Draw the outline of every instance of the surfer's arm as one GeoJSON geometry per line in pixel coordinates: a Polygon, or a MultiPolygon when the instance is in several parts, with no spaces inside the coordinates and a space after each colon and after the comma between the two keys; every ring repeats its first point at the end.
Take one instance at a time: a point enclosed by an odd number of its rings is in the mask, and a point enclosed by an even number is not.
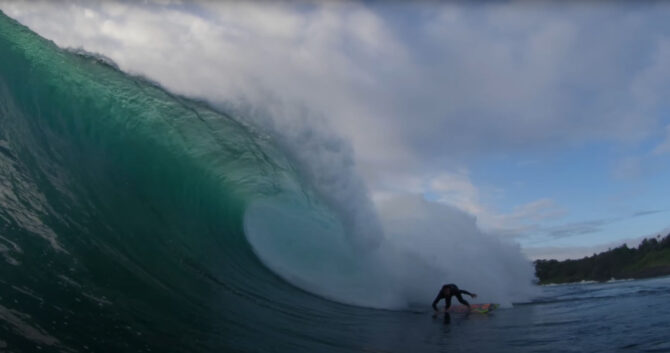
{"type": "Polygon", "coordinates": [[[466,294],[474,298],[477,296],[476,294],[468,292],[469,291],[464,290],[460,290],[461,295],[462,294],[466,294]]]}
{"type": "Polygon", "coordinates": [[[442,291],[440,291],[434,300],[432,304],[432,306],[435,311],[438,311],[438,309],[436,305],[439,301],[440,300],[444,297],[442,293],[442,291]]]}

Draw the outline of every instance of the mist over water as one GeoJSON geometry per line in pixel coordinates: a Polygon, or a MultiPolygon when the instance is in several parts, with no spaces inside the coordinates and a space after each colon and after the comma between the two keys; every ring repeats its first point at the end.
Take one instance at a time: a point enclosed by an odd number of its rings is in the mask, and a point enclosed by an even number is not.
{"type": "Polygon", "coordinates": [[[413,264],[420,263],[433,271],[424,271],[420,268],[406,274],[405,279],[411,299],[416,300],[437,294],[437,284],[448,283],[455,283],[460,287],[479,294],[475,302],[493,302],[508,306],[512,303],[527,300],[538,290],[531,284],[534,274],[533,266],[521,252],[519,245],[485,233],[478,228],[475,217],[453,207],[425,200],[420,195],[404,195],[381,201],[379,205],[379,212],[386,234],[387,242],[400,251],[406,257],[397,260],[401,266],[403,262],[413,264]]]}
{"type": "Polygon", "coordinates": [[[483,232],[479,229],[473,216],[450,206],[425,200],[420,195],[400,194],[373,204],[363,180],[357,173],[354,152],[345,138],[336,135],[324,120],[305,109],[292,108],[284,104],[271,106],[266,99],[253,102],[242,116],[262,124],[261,129],[275,137],[294,164],[304,181],[312,187],[319,199],[324,201],[320,206],[300,204],[297,200],[264,200],[253,203],[245,212],[245,231],[252,247],[263,263],[288,281],[304,289],[329,299],[368,307],[394,309],[429,305],[442,284],[453,283],[479,294],[478,302],[495,302],[506,306],[528,299],[535,291],[532,285],[534,275],[532,263],[522,254],[518,245],[483,232]]]}

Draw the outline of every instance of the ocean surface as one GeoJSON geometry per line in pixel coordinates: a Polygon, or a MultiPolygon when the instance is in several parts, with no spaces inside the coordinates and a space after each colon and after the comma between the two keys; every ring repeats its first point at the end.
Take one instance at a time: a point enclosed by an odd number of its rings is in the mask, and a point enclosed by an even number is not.
{"type": "MultiPolygon", "coordinates": [[[[0,12],[0,352],[461,352],[670,351],[667,332],[670,325],[670,278],[606,283],[540,287],[535,297],[487,314],[433,314],[427,301],[392,310],[383,310],[347,305],[296,287],[301,279],[283,277],[257,255],[269,244],[279,254],[301,253],[300,264],[316,275],[324,263],[338,266],[339,276],[354,277],[358,274],[349,259],[330,256],[344,228],[335,213],[312,190],[272,138],[232,114],[225,114],[203,102],[172,94],[149,80],[121,72],[110,60],[84,53],[63,50],[0,12]],[[303,251],[298,232],[316,232],[330,237],[311,239],[310,252],[303,251]]],[[[365,293],[366,289],[343,287],[340,291],[365,293]]]]}

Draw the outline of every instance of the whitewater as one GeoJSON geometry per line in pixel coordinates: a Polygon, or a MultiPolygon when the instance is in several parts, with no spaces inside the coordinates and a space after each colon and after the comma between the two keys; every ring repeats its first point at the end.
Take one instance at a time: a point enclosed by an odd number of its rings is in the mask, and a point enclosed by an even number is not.
{"type": "MultiPolygon", "coordinates": [[[[551,298],[563,297],[567,287],[543,290],[532,285],[532,264],[522,256],[518,247],[479,230],[472,215],[410,195],[394,198],[376,206],[369,198],[364,182],[356,175],[351,153],[339,138],[304,121],[300,127],[277,120],[257,119],[250,110],[214,106],[206,100],[176,94],[149,79],[123,72],[109,59],[81,51],[63,50],[0,12],[0,350],[11,352],[94,352],[331,351],[499,351],[503,346],[520,351],[537,343],[523,333],[543,320],[555,320],[563,314],[543,308],[558,306],[551,298]],[[477,301],[502,303],[504,308],[489,316],[431,316],[429,305],[441,284],[451,282],[481,295],[477,301]]],[[[652,282],[651,301],[664,299],[668,280],[652,282]]],[[[560,351],[569,347],[547,339],[541,347],[560,351]]],[[[637,288],[637,281],[609,284],[614,288],[637,288]]],[[[587,307],[574,313],[577,318],[599,308],[587,307]]]]}

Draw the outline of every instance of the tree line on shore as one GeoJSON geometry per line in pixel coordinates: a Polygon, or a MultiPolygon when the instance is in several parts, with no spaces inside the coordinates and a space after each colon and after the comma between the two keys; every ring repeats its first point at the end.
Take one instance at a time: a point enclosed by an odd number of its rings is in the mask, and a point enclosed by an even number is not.
{"type": "Polygon", "coordinates": [[[584,281],[606,281],[612,279],[644,278],[657,276],[670,275],[670,233],[664,237],[659,236],[644,239],[637,248],[630,248],[625,244],[601,253],[580,259],[559,261],[555,260],[538,260],[534,262],[536,276],[540,284],[577,282],[584,281]]]}

